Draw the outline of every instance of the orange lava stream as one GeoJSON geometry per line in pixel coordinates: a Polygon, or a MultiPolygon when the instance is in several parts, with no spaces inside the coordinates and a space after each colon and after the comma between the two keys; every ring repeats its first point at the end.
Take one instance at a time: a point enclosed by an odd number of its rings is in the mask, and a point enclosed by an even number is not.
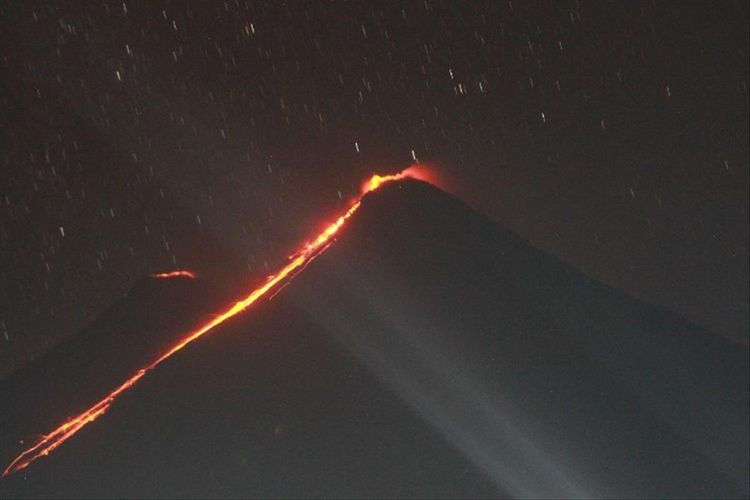
{"type": "Polygon", "coordinates": [[[164,279],[179,277],[184,277],[192,279],[196,278],[196,274],[190,271],[184,270],[180,270],[176,271],[154,274],[150,275],[151,278],[164,279]]]}
{"type": "MultiPolygon", "coordinates": [[[[102,399],[86,410],[41,438],[31,447],[16,457],[4,470],[1,478],[25,468],[40,457],[46,456],[74,435],[85,426],[105,413],[117,397],[135,385],[143,376],[187,345],[246,309],[278,285],[287,282],[308,263],[327,248],[334,236],[359,208],[364,195],[379,188],[386,183],[401,180],[413,175],[407,171],[396,174],[381,176],[376,174],[362,186],[362,196],[353,203],[344,214],[326,228],[313,240],[305,244],[300,251],[290,257],[290,261],[275,274],[269,276],[263,284],[206,323],[190,333],[150,364],[141,369],[102,399]]],[[[188,271],[171,272],[151,276],[158,278],[169,278],[177,276],[195,277],[188,271]]]]}

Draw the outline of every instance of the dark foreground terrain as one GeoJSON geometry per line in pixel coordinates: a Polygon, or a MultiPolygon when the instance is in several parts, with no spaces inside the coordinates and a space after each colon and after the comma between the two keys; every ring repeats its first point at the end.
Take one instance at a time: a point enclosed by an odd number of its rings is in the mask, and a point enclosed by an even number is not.
{"type": "MultiPolygon", "coordinates": [[[[259,303],[156,368],[101,417],[50,455],[0,482],[0,497],[154,497],[300,497],[399,497],[572,496],[747,497],[748,493],[748,351],[666,312],[596,283],[467,208],[458,200],[422,182],[407,181],[370,194],[335,244],[270,301],[259,303]]],[[[201,280],[174,279],[166,281],[146,280],[76,337],[0,384],[0,456],[4,465],[37,438],[96,401],[190,327],[231,300],[201,280]]]]}

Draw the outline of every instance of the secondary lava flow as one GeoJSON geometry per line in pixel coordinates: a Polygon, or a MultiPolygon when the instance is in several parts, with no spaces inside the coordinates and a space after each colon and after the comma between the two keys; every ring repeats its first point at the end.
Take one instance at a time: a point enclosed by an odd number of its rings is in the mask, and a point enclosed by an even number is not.
{"type": "Polygon", "coordinates": [[[193,279],[196,277],[195,273],[185,270],[179,270],[177,271],[168,272],[162,273],[153,274],[149,277],[160,279],[166,279],[178,277],[181,277],[193,279]]]}
{"type": "MultiPolygon", "coordinates": [[[[312,240],[304,245],[299,251],[291,256],[289,262],[276,273],[269,276],[262,285],[255,289],[222,312],[218,313],[212,320],[189,333],[176,344],[155,360],[141,369],[99,401],[86,410],[39,439],[36,443],[16,457],[4,470],[1,477],[17,472],[27,467],[38,458],[48,455],[89,423],[95,420],[106,412],[118,396],[132,387],[151,370],[192,342],[246,309],[270,291],[285,284],[308,263],[327,248],[336,234],[359,208],[364,195],[377,189],[387,183],[409,178],[424,178],[423,174],[413,167],[399,173],[385,176],[375,175],[363,184],[361,196],[337,219],[312,240]]],[[[177,276],[194,277],[186,270],[152,276],[159,278],[167,278],[177,276]]]]}

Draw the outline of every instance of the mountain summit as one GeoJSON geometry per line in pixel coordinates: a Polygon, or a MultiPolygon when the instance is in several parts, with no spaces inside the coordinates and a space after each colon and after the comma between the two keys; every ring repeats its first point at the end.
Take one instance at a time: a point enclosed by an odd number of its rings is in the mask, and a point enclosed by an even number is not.
{"type": "MultiPolygon", "coordinates": [[[[457,199],[423,182],[407,179],[370,193],[332,245],[277,294],[235,317],[152,370],[100,418],[47,457],[0,481],[0,496],[323,497],[732,497],[748,495],[748,351],[666,312],[593,281],[465,206],[457,199]]],[[[75,414],[112,389],[113,372],[135,370],[152,360],[135,358],[156,348],[187,322],[198,321],[221,297],[209,287],[172,280],[140,286],[74,340],[6,380],[0,388],[3,429],[0,451],[7,461],[25,448],[17,443],[60,423],[60,415],[75,414]],[[130,341],[120,330],[144,328],[164,327],[151,344],[133,332],[140,347],[117,362],[119,347],[130,341]],[[63,378],[66,390],[55,389],[63,378]]]]}

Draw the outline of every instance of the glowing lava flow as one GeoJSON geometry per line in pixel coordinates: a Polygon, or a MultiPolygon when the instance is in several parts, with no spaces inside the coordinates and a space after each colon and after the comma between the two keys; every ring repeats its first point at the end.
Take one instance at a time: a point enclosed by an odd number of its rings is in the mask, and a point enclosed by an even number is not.
{"type": "Polygon", "coordinates": [[[196,277],[196,274],[190,271],[184,270],[175,271],[155,274],[150,275],[151,278],[164,279],[179,277],[183,277],[193,279],[196,277]]]}
{"type": "MultiPolygon", "coordinates": [[[[187,335],[175,345],[150,364],[141,369],[102,399],[77,416],[70,419],[65,423],[40,439],[31,447],[16,457],[4,470],[1,478],[25,468],[38,458],[46,456],[74,435],[86,425],[105,413],[118,396],[135,385],[148,372],[190,343],[244,310],[277,286],[286,282],[298,271],[327,248],[334,236],[346,222],[360,208],[362,197],[366,194],[377,189],[386,183],[401,180],[409,177],[420,178],[418,174],[410,169],[401,173],[383,176],[375,175],[362,186],[362,196],[354,202],[346,212],[324,230],[313,240],[305,244],[301,250],[291,256],[289,262],[275,274],[269,276],[262,285],[202,326],[187,335]]],[[[174,273],[165,273],[154,277],[193,276],[188,271],[178,271],[174,273]]]]}

